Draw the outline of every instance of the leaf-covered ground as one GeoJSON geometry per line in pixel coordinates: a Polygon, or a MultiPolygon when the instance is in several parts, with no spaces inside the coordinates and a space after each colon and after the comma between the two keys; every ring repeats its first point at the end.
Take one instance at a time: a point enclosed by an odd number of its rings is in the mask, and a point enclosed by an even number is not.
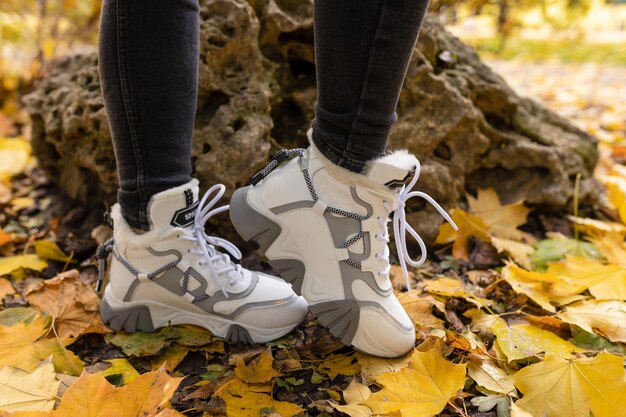
{"type": "MultiPolygon", "coordinates": [[[[526,207],[523,201],[503,206],[494,190],[482,190],[451,213],[461,231],[443,225],[428,264],[411,274],[414,290],[406,292],[397,266],[393,284],[416,326],[416,350],[403,358],[386,360],[362,354],[342,345],[310,317],[288,336],[265,345],[248,346],[227,343],[195,327],[169,327],[150,334],[113,332],[101,323],[98,313],[99,297],[92,288],[96,278],[94,250],[111,232],[100,224],[99,215],[69,203],[35,166],[28,143],[16,138],[0,140],[0,416],[113,417],[158,416],[340,416],[384,416],[561,417],[618,417],[626,410],[624,358],[626,351],[626,203],[626,89],[625,72],[609,68],[493,63],[521,93],[536,97],[601,138],[602,158],[597,175],[609,190],[601,205],[570,214],[548,214],[526,207]]],[[[252,256],[244,259],[249,267],[268,268],[252,256]]],[[[6,125],[0,136],[12,136],[6,125]]]]}

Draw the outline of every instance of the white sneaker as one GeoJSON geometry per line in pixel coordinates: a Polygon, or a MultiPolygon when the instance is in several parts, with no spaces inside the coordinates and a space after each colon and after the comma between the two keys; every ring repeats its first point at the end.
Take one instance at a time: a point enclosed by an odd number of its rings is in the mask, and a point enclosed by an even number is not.
{"type": "Polygon", "coordinates": [[[211,188],[198,203],[198,180],[193,180],[187,184],[164,191],[153,196],[148,207],[151,230],[143,234],[134,233],[123,217],[119,205],[113,206],[111,215],[114,226],[113,239],[105,244],[100,251],[100,281],[104,272],[104,259],[109,249],[113,254],[110,272],[110,281],[102,300],[100,310],[103,321],[115,330],[136,331],[152,331],[160,327],[179,324],[191,324],[204,327],[215,335],[233,342],[248,342],[261,343],[278,338],[288,333],[304,319],[308,311],[306,301],[294,293],[290,285],[278,278],[248,270],[231,262],[229,255],[218,252],[217,247],[224,249],[238,259],[242,258],[239,250],[227,240],[207,235],[203,226],[211,216],[228,210],[228,206],[213,208],[224,193],[225,187],[220,184],[211,188]]]}
{"type": "Polygon", "coordinates": [[[425,198],[452,224],[452,220],[432,198],[421,192],[410,192],[419,175],[419,161],[405,151],[398,151],[367,164],[364,174],[357,174],[332,164],[312,144],[308,150],[286,150],[278,153],[268,167],[252,178],[253,185],[236,190],[231,200],[230,216],[234,227],[243,238],[253,244],[259,253],[267,257],[270,265],[308,301],[311,311],[317,314],[318,320],[345,343],[369,354],[386,357],[396,357],[404,354],[415,346],[415,334],[412,321],[394,295],[389,277],[390,268],[387,224],[394,211],[394,232],[400,260],[408,285],[407,264],[419,266],[426,258],[425,244],[417,233],[404,220],[404,202],[415,195],[425,198]],[[407,231],[416,239],[422,249],[421,260],[415,261],[408,256],[405,240],[407,231]],[[414,179],[405,187],[405,182],[412,174],[414,179]],[[285,163],[280,163],[294,156],[298,156],[285,163]]]}

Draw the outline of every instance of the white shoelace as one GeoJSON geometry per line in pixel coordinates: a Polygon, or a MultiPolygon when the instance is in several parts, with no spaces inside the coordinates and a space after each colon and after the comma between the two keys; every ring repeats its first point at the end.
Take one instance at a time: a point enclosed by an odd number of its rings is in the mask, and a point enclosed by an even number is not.
{"type": "Polygon", "coordinates": [[[231,242],[223,238],[207,235],[205,231],[205,225],[209,218],[215,215],[223,212],[229,210],[229,205],[213,209],[216,203],[221,199],[225,192],[226,188],[223,184],[216,184],[205,193],[199,204],[195,214],[194,224],[192,230],[192,235],[183,235],[179,238],[186,240],[196,242],[196,249],[189,252],[191,253],[202,256],[203,260],[198,263],[201,265],[206,265],[209,269],[211,278],[216,285],[228,299],[228,294],[220,277],[223,273],[229,276],[228,285],[235,285],[243,276],[241,265],[237,264],[233,264],[228,255],[219,252],[215,247],[220,247],[224,249],[238,260],[242,258],[240,250],[231,242]],[[206,202],[214,192],[217,192],[210,201],[206,202]],[[219,268],[220,261],[224,266],[219,268]]]}
{"type": "MultiPolygon", "coordinates": [[[[411,290],[407,267],[408,264],[414,267],[418,267],[425,262],[427,255],[426,245],[420,236],[406,221],[406,216],[405,209],[406,201],[413,197],[419,197],[423,198],[431,204],[448,223],[456,230],[458,230],[457,226],[445,210],[431,197],[425,193],[417,191],[411,191],[419,178],[420,170],[420,164],[417,162],[414,175],[408,186],[403,186],[396,198],[396,203],[397,207],[394,213],[393,220],[393,227],[396,247],[400,263],[407,288],[407,290],[411,290]],[[416,241],[420,247],[421,255],[419,260],[412,259],[408,253],[407,247],[406,234],[407,230],[416,241]]],[[[388,221],[379,217],[378,221],[385,233],[375,235],[377,239],[385,242],[389,242],[386,224],[388,221]]],[[[385,275],[389,273],[391,268],[388,256],[377,254],[376,258],[387,263],[385,270],[380,272],[379,275],[385,275]]],[[[383,204],[386,211],[391,215],[392,209],[385,200],[383,204]]]]}

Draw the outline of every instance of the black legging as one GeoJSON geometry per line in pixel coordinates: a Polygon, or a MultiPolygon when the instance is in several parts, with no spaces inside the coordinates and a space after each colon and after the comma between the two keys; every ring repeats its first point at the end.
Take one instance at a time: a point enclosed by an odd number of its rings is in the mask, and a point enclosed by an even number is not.
{"type": "MultiPolygon", "coordinates": [[[[100,25],[99,66],[102,90],[113,139],[120,180],[118,198],[124,217],[132,227],[148,230],[147,205],[151,196],[166,189],[186,183],[191,179],[191,145],[196,105],[199,57],[199,13],[198,0],[104,0],[100,25]]],[[[359,173],[365,162],[383,154],[391,126],[397,118],[395,110],[407,68],[429,0],[314,0],[314,28],[318,94],[313,123],[313,141],[323,154],[336,164],[359,173]]]]}

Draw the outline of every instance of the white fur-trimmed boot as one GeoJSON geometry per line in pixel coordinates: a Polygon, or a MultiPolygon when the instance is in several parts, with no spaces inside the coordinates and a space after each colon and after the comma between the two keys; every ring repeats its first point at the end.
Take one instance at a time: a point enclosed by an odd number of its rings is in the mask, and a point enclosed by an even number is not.
{"type": "Polygon", "coordinates": [[[368,163],[363,174],[354,173],[331,163],[312,143],[308,150],[287,150],[279,152],[268,166],[251,180],[253,185],[238,189],[232,197],[230,212],[232,223],[240,235],[255,246],[258,252],[266,257],[272,267],[308,301],[311,311],[317,314],[318,320],[345,343],[367,353],[384,357],[397,357],[414,348],[415,334],[412,321],[394,295],[389,277],[390,268],[387,225],[394,212],[394,230],[400,261],[408,283],[406,264],[417,266],[425,260],[426,252],[423,240],[404,220],[404,201],[417,195],[432,203],[447,221],[454,223],[441,207],[423,192],[410,192],[419,174],[419,161],[405,151],[398,151],[368,163]],[[407,231],[417,240],[422,249],[421,260],[411,260],[406,249],[405,236],[407,231]]]}
{"type": "MultiPolygon", "coordinates": [[[[105,244],[99,258],[104,259],[107,251],[113,252],[110,271],[110,282],[105,291],[100,308],[102,320],[115,330],[136,331],[152,331],[160,327],[179,324],[194,324],[208,329],[215,335],[236,342],[266,342],[287,334],[304,319],[308,310],[306,301],[292,291],[291,285],[278,278],[248,270],[232,262],[228,255],[219,252],[217,248],[224,249],[237,259],[242,258],[239,250],[227,240],[207,235],[203,226],[211,216],[228,210],[228,206],[213,208],[224,193],[225,187],[220,184],[213,187],[198,202],[198,181],[193,179],[190,183],[161,192],[151,198],[148,208],[151,230],[142,234],[135,233],[122,216],[120,206],[114,205],[111,213],[114,229],[113,239],[105,244]]],[[[101,260],[99,279],[103,278],[104,264],[101,260]]]]}

